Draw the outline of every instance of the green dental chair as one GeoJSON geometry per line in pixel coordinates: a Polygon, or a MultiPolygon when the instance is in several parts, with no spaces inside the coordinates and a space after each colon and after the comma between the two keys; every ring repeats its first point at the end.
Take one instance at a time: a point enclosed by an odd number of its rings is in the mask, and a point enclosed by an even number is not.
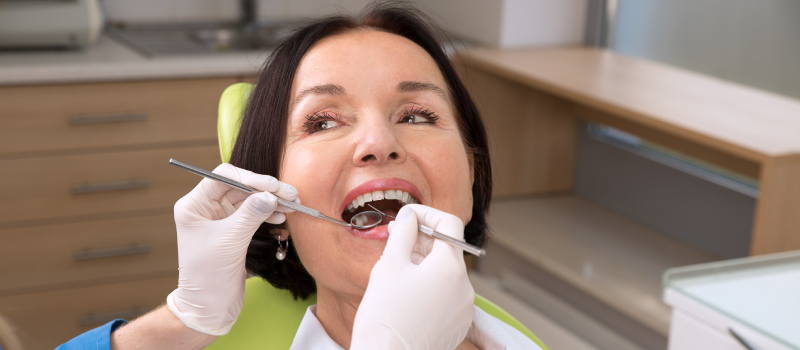
{"type": "MultiPolygon", "coordinates": [[[[229,334],[219,337],[208,349],[289,349],[308,306],[316,303],[316,295],[304,301],[295,301],[288,291],[277,289],[261,278],[253,277],[246,281],[246,295],[242,312],[229,334]]],[[[241,124],[241,119],[253,84],[238,83],[228,87],[223,93],[220,101],[218,121],[218,135],[222,162],[228,162],[241,124]]],[[[534,334],[509,314],[491,302],[476,294],[475,305],[493,316],[514,327],[535,342],[543,349],[548,349],[534,334]]]]}

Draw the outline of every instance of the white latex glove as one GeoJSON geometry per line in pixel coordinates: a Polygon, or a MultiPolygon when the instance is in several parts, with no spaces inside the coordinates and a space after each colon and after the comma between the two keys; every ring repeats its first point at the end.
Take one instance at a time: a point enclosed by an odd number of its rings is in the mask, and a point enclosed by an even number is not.
{"type": "Polygon", "coordinates": [[[389,224],[389,237],[383,254],[372,270],[367,289],[356,314],[350,350],[378,349],[453,350],[464,340],[472,323],[473,313],[474,291],[469,281],[462,251],[440,240],[434,240],[428,254],[416,265],[411,256],[419,254],[418,240],[427,236],[418,232],[417,223],[421,223],[443,234],[463,240],[464,226],[460,218],[426,206],[413,204],[404,206],[399,212],[395,221],[389,224]]]}
{"type": "Polygon", "coordinates": [[[297,202],[297,189],[270,176],[256,174],[225,163],[217,167],[213,172],[266,192],[251,194],[210,179],[203,179],[194,189],[175,203],[174,212],[177,230],[179,261],[179,286],[167,298],[168,309],[189,328],[210,335],[226,335],[235,322],[242,309],[246,276],[245,259],[248,246],[255,231],[264,222],[278,224],[285,221],[285,213],[293,211],[277,204],[276,195],[288,200],[297,202]]]}

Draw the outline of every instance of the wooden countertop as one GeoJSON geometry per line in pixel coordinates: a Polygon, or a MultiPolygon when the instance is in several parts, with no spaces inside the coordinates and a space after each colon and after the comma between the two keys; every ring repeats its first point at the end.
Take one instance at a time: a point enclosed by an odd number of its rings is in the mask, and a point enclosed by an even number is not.
{"type": "Polygon", "coordinates": [[[239,52],[212,54],[191,54],[148,58],[107,36],[101,36],[97,43],[81,50],[27,51],[8,51],[0,53],[0,86],[122,81],[203,78],[212,77],[252,76],[261,68],[270,52],[239,52]]]}
{"type": "Polygon", "coordinates": [[[481,68],[516,82],[613,115],[758,163],[762,163],[769,158],[800,154],[800,101],[791,98],[649,61],[628,57],[605,50],[577,47],[570,48],[513,50],[503,49],[474,48],[459,53],[459,58],[468,62],[470,66],[481,68]]]}

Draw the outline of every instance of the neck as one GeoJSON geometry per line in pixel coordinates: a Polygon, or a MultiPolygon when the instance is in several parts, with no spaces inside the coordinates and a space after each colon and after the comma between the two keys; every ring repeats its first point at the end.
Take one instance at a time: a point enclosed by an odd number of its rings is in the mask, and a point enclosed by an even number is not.
{"type": "Polygon", "coordinates": [[[348,349],[350,346],[354,321],[358,307],[363,296],[344,295],[323,287],[317,284],[317,299],[316,316],[330,338],[344,349],[348,349]]]}

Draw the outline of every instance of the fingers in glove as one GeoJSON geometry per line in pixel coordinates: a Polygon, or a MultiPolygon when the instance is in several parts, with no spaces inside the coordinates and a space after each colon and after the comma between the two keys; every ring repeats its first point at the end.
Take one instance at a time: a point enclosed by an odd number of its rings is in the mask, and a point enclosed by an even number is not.
{"type": "Polygon", "coordinates": [[[256,229],[262,222],[270,222],[271,216],[275,215],[275,211],[278,206],[276,197],[272,194],[268,192],[261,192],[249,196],[230,217],[224,220],[233,220],[238,224],[252,226],[256,229]]]}
{"type": "MultiPolygon", "coordinates": [[[[300,204],[298,197],[298,192],[293,186],[279,181],[271,176],[258,174],[236,167],[224,162],[213,171],[220,175],[225,176],[261,191],[269,192],[287,200],[300,204]]],[[[203,184],[204,191],[210,199],[219,201],[225,197],[233,206],[238,208],[241,204],[250,194],[231,187],[213,180],[207,179],[212,183],[203,184]]],[[[295,210],[280,205],[276,211],[286,213],[292,212],[295,210]]]]}
{"type": "MultiPolygon", "coordinates": [[[[298,204],[301,204],[301,200],[296,196],[298,196],[297,191],[293,186],[284,183],[280,183],[280,189],[274,194],[280,197],[291,201],[298,204]]],[[[283,213],[290,213],[296,211],[288,207],[282,205],[278,205],[276,212],[283,213]]],[[[245,197],[238,202],[233,204],[236,207],[240,206],[242,202],[247,198],[245,197]]],[[[281,219],[280,222],[284,222],[281,219]]],[[[270,222],[269,220],[266,222],[270,222]]]]}
{"type": "Polygon", "coordinates": [[[413,211],[407,210],[403,207],[398,213],[395,220],[389,223],[388,229],[389,233],[386,246],[381,259],[389,259],[404,262],[409,261],[413,252],[419,235],[416,216],[413,211]]]}
{"type": "Polygon", "coordinates": [[[463,255],[464,255],[463,249],[454,246],[440,239],[434,239],[432,248],[423,261],[417,264],[420,265],[427,264],[444,268],[455,269],[451,271],[458,271],[466,269],[463,255]]]}
{"type": "Polygon", "coordinates": [[[463,236],[464,226],[463,222],[457,217],[434,208],[418,204],[410,204],[405,206],[400,210],[407,208],[413,211],[416,215],[418,222],[436,231],[462,241],[464,240],[463,236]]]}
{"type": "MultiPolygon", "coordinates": [[[[236,167],[227,163],[224,163],[215,168],[213,172],[252,187],[261,191],[272,192],[277,192],[280,188],[280,182],[272,176],[257,174],[247,170],[236,167]]],[[[203,192],[210,200],[219,201],[225,196],[229,202],[237,206],[251,194],[237,189],[217,181],[209,179],[204,179],[200,185],[203,192]]]]}
{"type": "Polygon", "coordinates": [[[411,256],[411,262],[418,265],[425,259],[432,249],[435,239],[432,237],[425,234],[418,234],[417,241],[414,250],[411,256]]]}
{"type": "MultiPolygon", "coordinates": [[[[433,208],[417,204],[405,205],[401,210],[408,208],[409,211],[413,212],[421,224],[429,227],[440,233],[463,241],[464,224],[458,217],[433,208]]],[[[418,239],[418,255],[425,254],[424,261],[429,264],[434,264],[442,266],[449,265],[459,268],[464,265],[463,256],[463,250],[453,246],[442,240],[432,238],[422,233],[421,236],[425,236],[433,241],[430,245],[422,247],[418,239]]],[[[420,265],[422,261],[415,261],[414,263],[420,265]]],[[[420,259],[417,255],[416,259],[420,259]]]]}
{"type": "Polygon", "coordinates": [[[265,221],[265,222],[276,225],[283,223],[286,219],[286,215],[284,213],[277,211],[284,207],[278,205],[278,207],[274,213],[268,218],[265,221]]]}
{"type": "MultiPolygon", "coordinates": [[[[279,181],[280,186],[278,191],[273,194],[277,195],[277,196],[287,200],[292,201],[298,204],[302,203],[298,197],[298,191],[291,185],[279,181]]],[[[280,205],[275,211],[283,213],[290,213],[294,211],[293,209],[280,205]]]]}

